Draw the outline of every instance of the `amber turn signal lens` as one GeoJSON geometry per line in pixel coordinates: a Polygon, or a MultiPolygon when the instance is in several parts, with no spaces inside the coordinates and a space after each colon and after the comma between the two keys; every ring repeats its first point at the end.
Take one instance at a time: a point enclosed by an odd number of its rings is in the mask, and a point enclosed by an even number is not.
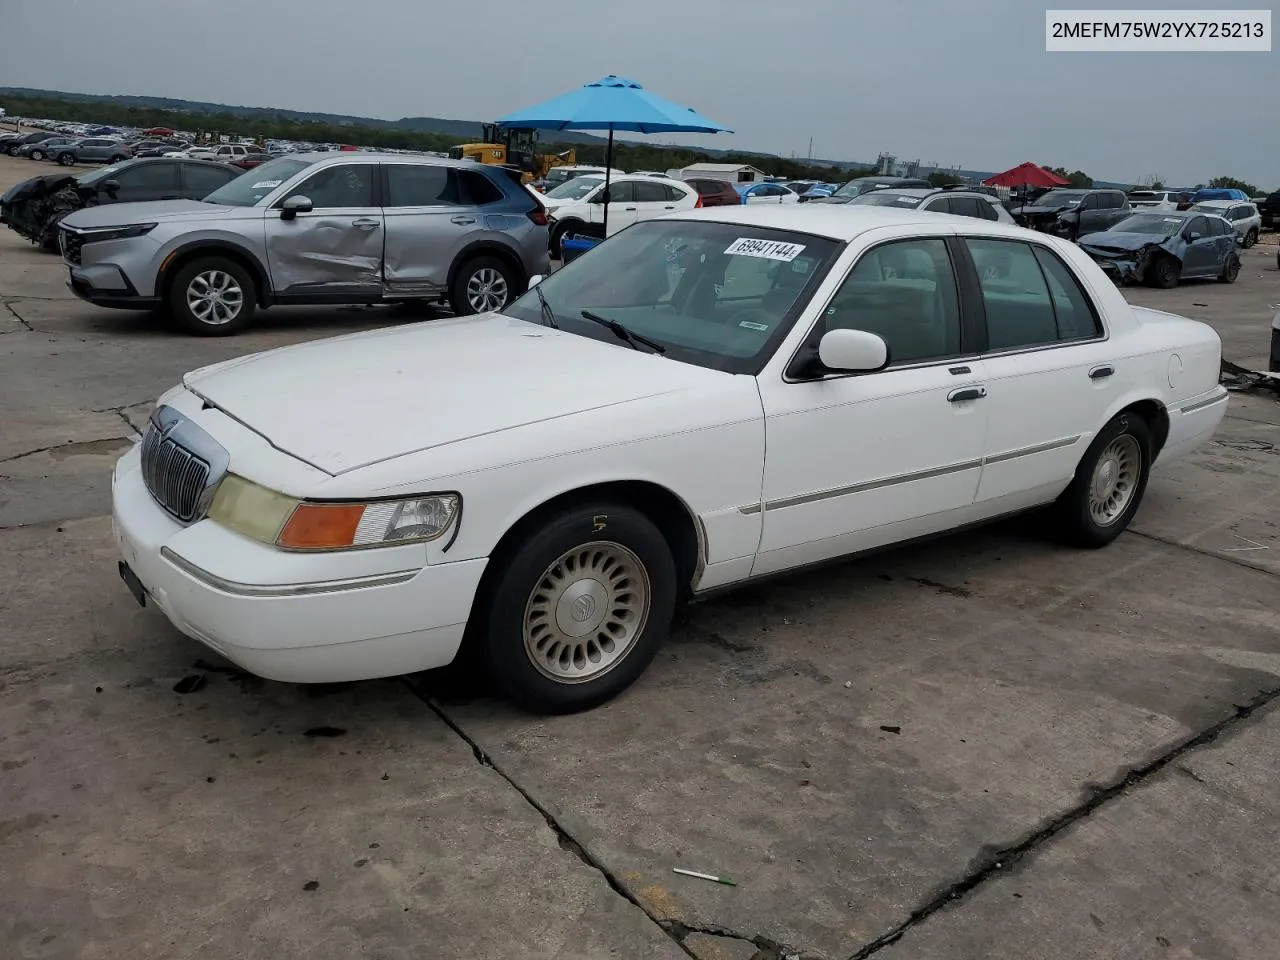
{"type": "Polygon", "coordinates": [[[354,541],[356,532],[365,510],[365,504],[311,504],[303,503],[296,508],[281,532],[278,541],[281,547],[300,549],[331,549],[351,546],[354,541]]]}

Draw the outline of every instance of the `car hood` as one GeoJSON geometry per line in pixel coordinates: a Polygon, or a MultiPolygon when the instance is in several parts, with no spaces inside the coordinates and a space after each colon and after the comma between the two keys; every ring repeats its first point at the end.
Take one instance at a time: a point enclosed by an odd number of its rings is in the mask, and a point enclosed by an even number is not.
{"type": "MultiPolygon", "coordinates": [[[[693,388],[731,375],[493,313],[391,328],[301,344],[232,360],[187,374],[183,384],[193,393],[260,434],[279,449],[333,476],[392,458],[464,440],[693,388]]],[[[584,442],[608,443],[607,436],[587,437],[584,442]]]]}
{"type": "Polygon", "coordinates": [[[7,190],[0,198],[0,203],[8,205],[27,200],[44,196],[74,182],[74,177],[63,174],[55,174],[32,178],[16,184],[7,190]]]}
{"type": "Polygon", "coordinates": [[[70,215],[62,221],[66,226],[78,229],[88,229],[137,223],[163,222],[177,220],[203,219],[228,215],[236,211],[245,211],[253,208],[216,205],[194,200],[165,200],[161,201],[137,202],[89,207],[70,215]]]}
{"type": "Polygon", "coordinates": [[[1107,231],[1087,235],[1080,238],[1078,243],[1082,247],[1106,248],[1113,250],[1136,251],[1150,244],[1163,245],[1169,238],[1149,234],[1107,231]]]}

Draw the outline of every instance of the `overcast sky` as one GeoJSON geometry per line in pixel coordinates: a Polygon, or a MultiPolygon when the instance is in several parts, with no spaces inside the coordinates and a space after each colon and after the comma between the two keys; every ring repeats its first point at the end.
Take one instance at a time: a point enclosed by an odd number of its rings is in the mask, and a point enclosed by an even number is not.
{"type": "MultiPolygon", "coordinates": [[[[1229,174],[1274,190],[1280,183],[1280,53],[1201,54],[1045,53],[1043,4],[1020,0],[909,0],[873,5],[827,0],[787,4],[762,0],[648,0],[620,5],[593,0],[430,2],[419,0],[9,0],[0,0],[0,84],[95,93],[138,94],[393,118],[412,115],[488,121],[610,73],[626,76],[735,130],[734,136],[679,138],[684,142],[805,156],[812,136],[815,157],[872,160],[880,153],[973,169],[1001,170],[1026,160],[1083,170],[1098,179],[1130,181],[1154,174],[1182,186],[1229,174]]],[[[1237,9],[1251,4],[1200,1],[1187,7],[1237,9]]],[[[1103,6],[1054,2],[1054,8],[1103,6]]]]}

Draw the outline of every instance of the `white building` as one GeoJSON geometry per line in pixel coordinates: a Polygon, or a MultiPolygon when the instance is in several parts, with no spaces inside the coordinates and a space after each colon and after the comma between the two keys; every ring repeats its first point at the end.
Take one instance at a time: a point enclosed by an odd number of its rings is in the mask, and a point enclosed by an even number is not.
{"type": "Polygon", "coordinates": [[[765,180],[767,176],[763,171],[749,165],[706,163],[697,163],[676,172],[680,179],[699,178],[721,180],[732,183],[751,183],[765,180]]]}

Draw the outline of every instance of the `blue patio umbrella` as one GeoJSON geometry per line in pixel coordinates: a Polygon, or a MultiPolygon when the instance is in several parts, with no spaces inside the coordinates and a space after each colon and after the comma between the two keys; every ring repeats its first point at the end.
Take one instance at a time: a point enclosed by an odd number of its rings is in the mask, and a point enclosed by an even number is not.
{"type": "Polygon", "coordinates": [[[503,127],[563,130],[608,130],[606,158],[606,198],[604,210],[604,229],[607,237],[609,172],[612,168],[614,131],[646,133],[680,132],[711,133],[732,131],[700,115],[690,108],[677,105],[650,92],[634,81],[611,75],[571,92],[509,115],[496,122],[503,127]]]}

